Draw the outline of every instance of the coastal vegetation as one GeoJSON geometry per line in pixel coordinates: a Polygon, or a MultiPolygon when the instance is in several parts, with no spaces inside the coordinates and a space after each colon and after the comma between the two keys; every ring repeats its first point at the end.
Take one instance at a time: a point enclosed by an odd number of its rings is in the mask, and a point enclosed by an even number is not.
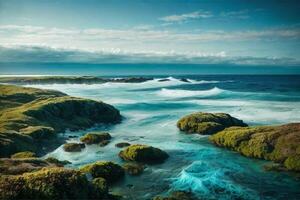
{"type": "Polygon", "coordinates": [[[47,151],[55,146],[59,145],[62,142],[57,140],[56,134],[68,130],[76,130],[88,128],[98,123],[119,123],[121,120],[121,116],[118,110],[112,106],[100,101],[72,97],[60,92],[51,90],[46,90],[10,85],[0,85],[0,156],[9,156],[15,153],[23,151],[29,151],[40,154],[47,151]]]}

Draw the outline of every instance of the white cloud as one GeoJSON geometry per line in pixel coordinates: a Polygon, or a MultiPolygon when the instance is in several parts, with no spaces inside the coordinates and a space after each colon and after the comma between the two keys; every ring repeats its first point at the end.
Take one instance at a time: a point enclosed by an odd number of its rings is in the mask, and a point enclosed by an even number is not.
{"type": "Polygon", "coordinates": [[[246,19],[250,18],[249,12],[250,11],[246,9],[244,10],[235,11],[221,12],[220,16],[224,18],[229,18],[242,19],[246,19]]]}
{"type": "Polygon", "coordinates": [[[169,23],[175,23],[185,22],[194,19],[205,18],[209,18],[213,16],[210,11],[197,11],[189,13],[188,13],[177,15],[173,15],[167,16],[160,18],[158,18],[162,21],[169,23]]]}
{"type": "Polygon", "coordinates": [[[0,62],[58,62],[62,63],[73,62],[96,63],[178,63],[201,64],[228,64],[251,65],[295,65],[299,66],[300,62],[297,60],[290,58],[280,58],[258,57],[231,57],[226,55],[226,52],[211,53],[195,52],[191,52],[177,53],[174,51],[163,52],[165,51],[142,51],[137,52],[123,51],[119,49],[114,49],[98,51],[85,51],[73,49],[66,49],[52,48],[45,46],[0,46],[0,62]]]}

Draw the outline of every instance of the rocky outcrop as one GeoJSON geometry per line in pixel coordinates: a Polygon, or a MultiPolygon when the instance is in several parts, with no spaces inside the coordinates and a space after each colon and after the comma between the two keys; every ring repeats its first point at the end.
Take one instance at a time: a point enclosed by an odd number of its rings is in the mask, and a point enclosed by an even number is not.
{"type": "Polygon", "coordinates": [[[139,83],[151,80],[153,80],[153,78],[141,77],[135,77],[113,78],[104,78],[93,76],[50,76],[34,77],[30,77],[26,76],[28,77],[1,77],[0,80],[1,83],[20,84],[100,84],[109,82],[126,83],[139,83]]]}
{"type": "MultiPolygon", "coordinates": [[[[296,171],[300,172],[300,123],[294,123],[278,126],[268,126],[246,127],[234,127],[228,128],[215,134],[211,136],[210,135],[210,139],[215,145],[227,148],[240,152],[244,156],[268,160],[270,160],[280,164],[276,169],[280,169],[283,165],[287,170],[296,171]]],[[[274,169],[274,166],[270,167],[274,169]]]]}
{"type": "Polygon", "coordinates": [[[114,199],[99,183],[99,181],[91,182],[87,180],[86,176],[79,171],[70,169],[66,169],[59,167],[54,167],[52,168],[44,168],[40,170],[33,172],[29,173],[25,173],[21,175],[9,176],[1,176],[0,181],[0,199],[6,200],[15,199],[31,199],[35,200],[44,199],[54,199],[52,200],[71,199],[77,200],[86,199],[96,199],[103,200],[114,199]]]}
{"type": "Polygon", "coordinates": [[[88,128],[98,123],[120,123],[121,117],[119,111],[112,106],[99,101],[95,101],[86,99],[71,97],[63,93],[56,91],[31,88],[8,85],[0,85],[0,156],[8,156],[14,153],[22,151],[29,151],[41,153],[51,144],[55,144],[59,145],[60,143],[56,141],[56,133],[63,132],[67,130],[76,130],[88,128]]]}
{"type": "Polygon", "coordinates": [[[135,144],[129,146],[125,149],[121,151],[120,150],[119,157],[120,157],[124,160],[129,161],[133,161],[152,164],[158,163],[161,163],[165,161],[169,156],[167,153],[160,149],[151,146],[145,145],[135,144]]]}
{"type": "Polygon", "coordinates": [[[84,147],[85,149],[85,144],[83,143],[67,143],[63,145],[63,147],[64,151],[69,152],[80,152],[84,147]]]}
{"type": "Polygon", "coordinates": [[[180,130],[185,132],[188,133],[196,133],[206,135],[210,135],[218,132],[228,127],[235,126],[239,126],[244,127],[248,125],[243,122],[244,121],[235,118],[225,113],[211,113],[197,112],[199,113],[194,113],[186,116],[182,118],[177,122],[177,126],[180,130]]]}
{"type": "Polygon", "coordinates": [[[121,179],[124,175],[124,170],[120,165],[113,163],[115,162],[103,161],[99,161],[94,163],[86,165],[80,168],[80,171],[84,173],[88,173],[94,178],[98,178],[100,177],[105,179],[108,183],[112,183],[117,181],[121,179]]]}
{"type": "Polygon", "coordinates": [[[80,141],[84,143],[89,145],[92,144],[98,144],[102,143],[111,139],[111,135],[109,133],[105,132],[90,132],[92,133],[87,133],[87,134],[80,138],[80,141]]]}

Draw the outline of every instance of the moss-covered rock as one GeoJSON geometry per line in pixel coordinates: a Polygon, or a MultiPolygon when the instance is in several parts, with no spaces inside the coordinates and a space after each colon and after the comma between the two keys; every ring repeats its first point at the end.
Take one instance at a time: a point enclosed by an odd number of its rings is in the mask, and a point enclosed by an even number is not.
{"type": "Polygon", "coordinates": [[[109,189],[108,186],[106,179],[102,178],[103,177],[99,177],[94,179],[93,180],[92,182],[94,186],[97,190],[95,191],[98,191],[100,193],[99,196],[105,194],[107,194],[109,189]]]}
{"type": "Polygon", "coordinates": [[[243,122],[244,121],[235,118],[225,113],[210,113],[198,112],[186,116],[180,119],[177,123],[177,127],[182,131],[189,133],[195,133],[207,135],[213,134],[224,129],[228,127],[235,126],[239,126],[244,127],[248,125],[243,122]]]}
{"type": "Polygon", "coordinates": [[[0,199],[6,199],[4,200],[15,199],[47,199],[51,200],[72,199],[104,199],[100,196],[92,189],[92,185],[88,181],[84,175],[78,171],[69,169],[59,168],[44,168],[36,172],[26,173],[22,175],[14,176],[2,176],[0,179],[0,199]]]}
{"type": "Polygon", "coordinates": [[[169,156],[167,153],[157,148],[151,146],[145,145],[135,144],[129,146],[125,149],[121,151],[120,150],[119,156],[124,160],[129,161],[133,161],[145,163],[150,163],[148,164],[155,163],[161,163],[165,161],[169,156]]]}
{"type": "Polygon", "coordinates": [[[61,167],[68,164],[72,164],[71,163],[70,161],[64,160],[62,161],[52,157],[49,157],[44,160],[47,161],[49,163],[56,164],[54,165],[61,166],[61,167]]]}
{"type": "Polygon", "coordinates": [[[125,142],[121,142],[114,145],[119,148],[123,148],[131,145],[130,144],[130,143],[125,142]]]}
{"type": "Polygon", "coordinates": [[[80,168],[80,171],[86,173],[90,173],[93,178],[99,178],[99,177],[103,178],[109,183],[115,182],[116,181],[120,179],[124,176],[124,169],[119,165],[112,162],[106,161],[99,161],[94,163],[86,165],[80,168]]]}
{"type": "Polygon", "coordinates": [[[87,133],[87,134],[80,138],[81,142],[85,143],[86,144],[98,144],[104,141],[107,141],[111,139],[111,135],[109,133],[105,132],[90,132],[92,133],[87,133]]]}
{"type": "Polygon", "coordinates": [[[138,175],[142,174],[145,168],[145,166],[141,164],[137,163],[125,163],[123,166],[124,169],[128,174],[136,176],[137,175],[138,175]]]}
{"type": "Polygon", "coordinates": [[[85,149],[85,144],[83,143],[67,143],[63,145],[63,149],[67,152],[80,152],[84,147],[85,149]]]}
{"type": "Polygon", "coordinates": [[[9,156],[14,153],[24,151],[42,152],[50,144],[60,144],[49,140],[56,138],[56,133],[63,132],[68,129],[71,130],[77,130],[87,128],[99,123],[116,123],[120,122],[121,118],[119,111],[112,106],[102,102],[79,98],[71,97],[63,93],[55,91],[8,85],[0,85],[0,156],[9,156]]]}
{"type": "Polygon", "coordinates": [[[189,192],[181,191],[176,191],[172,192],[169,196],[165,197],[159,196],[153,198],[153,200],[196,200],[197,198],[193,196],[193,194],[189,192]]]}
{"type": "Polygon", "coordinates": [[[33,152],[27,151],[23,152],[19,152],[12,155],[11,158],[35,158],[36,156],[37,155],[33,152]]]}
{"type": "Polygon", "coordinates": [[[276,163],[280,163],[284,165],[288,170],[299,171],[300,161],[299,157],[300,153],[300,123],[294,123],[278,126],[269,126],[247,127],[234,127],[228,128],[211,136],[210,135],[210,140],[218,146],[225,147],[239,152],[244,156],[262,159],[275,161],[276,163]]]}

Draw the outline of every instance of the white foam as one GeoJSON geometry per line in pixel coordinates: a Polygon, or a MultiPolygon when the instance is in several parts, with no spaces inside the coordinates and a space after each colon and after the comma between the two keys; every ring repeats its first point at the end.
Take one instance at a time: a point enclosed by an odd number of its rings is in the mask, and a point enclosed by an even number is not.
{"type": "Polygon", "coordinates": [[[168,89],[164,88],[157,92],[157,95],[165,97],[181,98],[184,97],[191,97],[195,96],[202,97],[206,97],[213,96],[221,94],[221,93],[225,91],[217,87],[215,87],[209,90],[196,91],[188,90],[172,89],[168,89]]]}

